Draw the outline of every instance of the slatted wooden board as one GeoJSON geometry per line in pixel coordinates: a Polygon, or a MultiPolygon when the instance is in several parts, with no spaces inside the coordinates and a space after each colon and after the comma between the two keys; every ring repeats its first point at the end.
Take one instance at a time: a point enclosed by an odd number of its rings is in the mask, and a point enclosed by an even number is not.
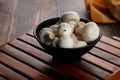
{"type": "Polygon", "coordinates": [[[33,35],[33,31],[31,31],[10,42],[0,48],[0,80],[33,80],[31,79],[40,80],[120,80],[120,76],[119,78],[120,72],[119,68],[120,66],[120,38],[115,36],[112,39],[104,36],[101,39],[94,48],[84,55],[82,57],[79,61],[74,62],[70,63],[60,63],[52,60],[52,56],[47,54],[39,48],[41,47],[33,35]]]}

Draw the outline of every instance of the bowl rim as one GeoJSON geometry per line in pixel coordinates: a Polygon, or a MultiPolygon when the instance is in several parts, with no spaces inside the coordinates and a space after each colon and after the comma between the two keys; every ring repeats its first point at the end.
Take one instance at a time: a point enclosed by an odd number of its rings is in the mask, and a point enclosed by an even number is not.
{"type": "MultiPolygon", "coordinates": [[[[102,31],[99,26],[99,35],[97,39],[92,42],[86,44],[88,44],[88,45],[83,47],[73,48],[63,48],[51,46],[48,45],[43,43],[43,41],[42,43],[38,37],[37,32],[37,30],[41,24],[42,24],[53,19],[60,19],[60,17],[53,17],[55,18],[50,18],[39,23],[37,27],[34,28],[33,33],[34,37],[38,40],[39,43],[40,41],[40,45],[43,44],[48,47],[51,48],[60,49],[73,50],[78,49],[82,49],[87,48],[93,45],[94,44],[95,44],[101,39],[102,35],[102,31]]],[[[84,21],[89,22],[91,21],[83,18],[80,18],[80,21],[84,21]]],[[[44,27],[48,27],[50,26],[46,26],[44,27]]],[[[43,46],[41,47],[45,49],[43,46]]]]}

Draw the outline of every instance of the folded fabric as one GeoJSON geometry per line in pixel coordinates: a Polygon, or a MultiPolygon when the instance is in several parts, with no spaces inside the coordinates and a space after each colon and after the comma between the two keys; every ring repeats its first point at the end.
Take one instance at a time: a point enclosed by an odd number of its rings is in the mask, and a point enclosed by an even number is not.
{"type": "Polygon", "coordinates": [[[92,21],[99,23],[117,23],[118,21],[119,19],[120,21],[120,0],[86,0],[85,2],[86,4],[86,8],[90,13],[90,14],[92,21]],[[116,1],[116,3],[114,2],[116,1]]]}
{"type": "Polygon", "coordinates": [[[110,0],[109,5],[109,9],[112,14],[116,19],[120,21],[120,0],[110,0]]]}

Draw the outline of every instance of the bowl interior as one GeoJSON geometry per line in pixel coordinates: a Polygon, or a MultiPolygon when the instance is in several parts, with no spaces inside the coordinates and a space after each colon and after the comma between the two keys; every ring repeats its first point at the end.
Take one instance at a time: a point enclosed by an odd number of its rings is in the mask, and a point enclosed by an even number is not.
{"type": "MultiPolygon", "coordinates": [[[[100,29],[100,34],[98,38],[94,41],[88,44],[88,46],[80,48],[66,48],[68,49],[64,48],[61,48],[49,46],[45,44],[40,41],[39,36],[38,34],[41,29],[45,27],[49,27],[49,26],[53,25],[58,22],[59,18],[59,17],[55,18],[52,18],[45,21],[44,21],[37,26],[34,31],[34,35],[37,40],[43,48],[44,48],[46,53],[51,55],[56,58],[61,58],[61,56],[63,60],[63,58],[68,59],[69,57],[69,59],[73,58],[80,57],[94,47],[94,46],[100,39],[102,35],[102,33],[100,29]]],[[[80,21],[82,21],[86,23],[90,21],[85,19],[80,19],[80,21]]]]}

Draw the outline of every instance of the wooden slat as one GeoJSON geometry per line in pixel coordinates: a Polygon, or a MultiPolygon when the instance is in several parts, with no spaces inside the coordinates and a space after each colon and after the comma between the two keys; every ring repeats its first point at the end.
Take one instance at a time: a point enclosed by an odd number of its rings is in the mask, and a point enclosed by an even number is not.
{"type": "Polygon", "coordinates": [[[37,40],[31,36],[29,36],[25,34],[21,36],[17,39],[21,39],[22,40],[29,43],[29,44],[33,44],[37,46],[36,47],[40,49],[41,47],[37,40]],[[23,39],[24,39],[25,40],[23,40],[23,39]],[[29,41],[29,39],[30,39],[30,40],[29,41]],[[32,41],[32,42],[31,43],[31,41],[32,41]]]}
{"type": "Polygon", "coordinates": [[[52,80],[52,79],[43,74],[32,68],[20,62],[9,56],[8,56],[5,54],[1,52],[0,53],[0,61],[5,64],[6,64],[20,72],[29,77],[33,79],[42,80],[52,80]],[[17,66],[16,67],[16,65],[17,65],[17,66]]]}
{"type": "Polygon", "coordinates": [[[81,70],[82,69],[75,68],[75,67],[68,64],[57,64],[53,66],[55,67],[66,73],[71,75],[72,76],[76,77],[77,80],[99,80],[101,79],[97,78],[96,77],[91,75],[86,72],[81,70]]]}
{"type": "Polygon", "coordinates": [[[90,54],[86,54],[82,56],[82,58],[98,66],[110,71],[110,72],[114,72],[115,70],[119,68],[119,67],[110,63],[106,61],[96,57],[90,54]]]}
{"type": "Polygon", "coordinates": [[[61,70],[65,72],[66,73],[78,78],[79,79],[83,79],[87,80],[84,78],[89,78],[90,79],[94,80],[98,79],[88,74],[87,73],[77,69],[74,67],[72,68],[76,71],[78,72],[76,72],[72,73],[74,72],[71,73],[70,69],[66,71],[66,69],[68,69],[67,65],[66,67],[65,64],[64,65],[63,63],[64,67],[60,67],[63,65],[59,66],[53,64],[51,59],[53,58],[51,56],[46,54],[47,53],[42,52],[39,50],[35,48],[34,47],[27,44],[18,40],[15,40],[9,43],[10,44],[16,46],[14,47],[18,47],[18,48],[23,50],[26,51],[33,56],[34,56],[49,64],[53,66],[61,71],[61,70]],[[83,78],[85,77],[81,77],[82,75],[87,76],[89,77],[87,77],[83,78]],[[22,47],[20,46],[26,46],[26,48],[22,47]],[[77,76],[78,74],[79,76],[77,76]]]}
{"type": "Polygon", "coordinates": [[[82,60],[81,58],[80,62],[75,63],[74,65],[80,68],[81,69],[82,69],[93,75],[97,77],[101,80],[105,80],[107,76],[108,76],[112,73],[107,72],[104,70],[90,63],[86,62],[86,60],[82,60]]]}
{"type": "MultiPolygon", "coordinates": [[[[28,79],[13,71],[5,66],[1,64],[0,65],[0,70],[2,73],[0,74],[5,75],[3,76],[10,80],[28,80],[28,79]]],[[[1,79],[0,78],[0,80],[1,80],[1,79]]]]}
{"type": "Polygon", "coordinates": [[[118,49],[112,46],[110,46],[107,44],[100,42],[99,41],[96,45],[96,47],[97,47],[103,50],[110,52],[110,53],[120,57],[120,49],[118,49]]]}
{"type": "MultiPolygon", "coordinates": [[[[14,39],[16,40],[10,42],[9,44],[14,46],[24,51],[25,51],[32,56],[33,56],[39,59],[45,59],[45,61],[53,62],[52,61],[52,56],[51,56],[47,54],[32,46],[30,46],[30,45],[19,40],[14,39]],[[33,55],[33,53],[34,53],[34,54],[33,55]]],[[[29,39],[29,38],[28,37],[28,39],[29,39]]]]}
{"type": "MultiPolygon", "coordinates": [[[[28,65],[33,67],[40,71],[41,71],[47,75],[48,75],[56,79],[65,79],[68,77],[66,76],[59,71],[54,69],[48,65],[44,64],[46,63],[41,62],[38,60],[28,55],[23,52],[21,52],[21,51],[14,48],[8,45],[5,46],[0,49],[6,52],[10,55],[20,60],[28,65]],[[51,74],[52,72],[54,74],[51,74]],[[46,70],[47,68],[47,72],[46,70]],[[49,73],[50,71],[51,73],[49,73]]],[[[28,46],[23,47],[25,46],[20,46],[24,48],[24,49],[28,49],[26,47],[28,46]]],[[[44,57],[45,59],[48,57],[44,57]]]]}
{"type": "Polygon", "coordinates": [[[111,37],[116,40],[120,41],[120,37],[115,36],[111,37]]]}
{"type": "Polygon", "coordinates": [[[112,39],[105,36],[102,36],[101,41],[111,45],[116,47],[120,49],[120,42],[112,39]]]}
{"type": "Polygon", "coordinates": [[[110,62],[116,65],[120,66],[120,58],[113,55],[109,53],[94,47],[91,51],[90,49],[90,53],[101,58],[110,62]]]}

